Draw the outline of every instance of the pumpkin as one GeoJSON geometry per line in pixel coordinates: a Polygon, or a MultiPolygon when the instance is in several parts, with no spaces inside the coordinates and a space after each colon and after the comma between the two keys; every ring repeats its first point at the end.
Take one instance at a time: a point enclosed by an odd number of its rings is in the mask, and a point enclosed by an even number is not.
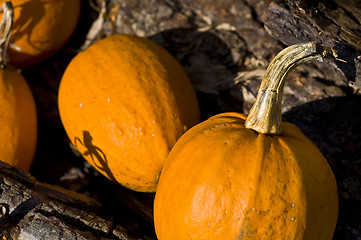
{"type": "Polygon", "coordinates": [[[29,171],[35,154],[37,139],[37,116],[35,102],[31,91],[24,77],[17,70],[5,66],[6,43],[9,36],[9,31],[11,28],[12,20],[6,21],[5,30],[1,33],[0,42],[2,56],[0,60],[0,117],[0,161],[6,162],[13,166],[16,166],[24,170],[29,171]]]}
{"type": "Polygon", "coordinates": [[[85,159],[108,178],[132,190],[143,192],[154,192],[158,182],[158,178],[168,153],[180,136],[188,129],[200,121],[200,112],[194,89],[187,75],[181,65],[162,47],[147,39],[131,35],[119,34],[107,37],[95,43],[85,50],[79,53],[69,64],[61,80],[58,99],[60,116],[68,137],[85,159]]]}
{"type": "Polygon", "coordinates": [[[0,143],[0,160],[10,164],[10,165],[17,166],[24,170],[29,171],[35,154],[37,139],[37,119],[35,102],[31,91],[26,81],[22,75],[14,69],[6,68],[1,68],[0,71],[0,124],[0,139],[2,139],[0,143]]]}
{"type": "Polygon", "coordinates": [[[319,149],[293,124],[281,121],[281,108],[282,90],[286,74],[294,67],[302,63],[322,60],[321,54],[317,51],[315,41],[288,47],[279,53],[272,61],[265,74],[256,100],[248,116],[238,113],[222,113],[214,116],[188,130],[177,142],[167,158],[160,177],[154,201],[154,224],[158,240],[223,239],[253,239],[332,240],[338,214],[338,199],[336,181],[332,171],[319,149]]]}
{"type": "MultiPolygon", "coordinates": [[[[18,68],[25,68],[36,64],[49,58],[61,49],[71,37],[77,25],[80,16],[81,0],[12,0],[14,11],[14,21],[8,53],[10,60],[10,64],[18,68]]],[[[0,2],[4,4],[4,0],[0,2]]]]}

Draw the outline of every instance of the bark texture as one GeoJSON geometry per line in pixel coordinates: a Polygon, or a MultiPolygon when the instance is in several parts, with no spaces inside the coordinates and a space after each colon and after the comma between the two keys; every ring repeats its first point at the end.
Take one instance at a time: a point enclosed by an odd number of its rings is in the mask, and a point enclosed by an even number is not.
{"type": "Polygon", "coordinates": [[[287,45],[291,45],[296,43],[313,40],[335,49],[338,53],[338,57],[347,62],[339,61],[332,63],[332,66],[342,72],[345,77],[354,85],[359,89],[361,86],[361,56],[360,52],[361,48],[361,2],[348,0],[344,1],[339,0],[325,1],[313,1],[303,0],[291,1],[287,0],[283,1],[278,0],[270,3],[265,12],[263,18],[267,32],[276,39],[287,45]]]}
{"type": "Polygon", "coordinates": [[[5,236],[8,240],[15,239],[117,239],[131,239],[124,228],[115,224],[111,221],[101,217],[101,205],[93,199],[81,194],[76,193],[57,186],[38,182],[34,177],[23,171],[12,167],[7,164],[0,162],[0,206],[1,210],[0,221],[0,233],[5,236]]]}

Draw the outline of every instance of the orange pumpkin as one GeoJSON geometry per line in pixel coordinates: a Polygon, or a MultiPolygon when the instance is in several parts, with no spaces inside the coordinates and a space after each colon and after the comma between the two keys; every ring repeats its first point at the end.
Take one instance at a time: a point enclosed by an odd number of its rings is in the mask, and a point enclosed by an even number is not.
{"type": "MultiPolygon", "coordinates": [[[[62,48],[70,38],[76,27],[80,16],[81,0],[12,0],[14,11],[14,23],[8,52],[10,60],[10,64],[18,68],[23,68],[34,65],[52,56],[62,48]]],[[[0,2],[4,4],[4,0],[0,2]]]]}
{"type": "Polygon", "coordinates": [[[11,165],[20,167],[24,170],[29,171],[35,154],[37,139],[37,121],[36,108],[33,96],[29,87],[26,81],[21,74],[14,70],[6,68],[1,68],[0,71],[0,127],[0,139],[2,139],[0,143],[0,160],[10,164],[11,165]]]}
{"type": "Polygon", "coordinates": [[[332,240],[338,214],[338,198],[335,178],[326,160],[316,146],[294,125],[281,121],[281,102],[284,79],[288,71],[300,63],[322,60],[322,56],[318,53],[314,42],[290,46],[278,54],[271,63],[262,82],[257,99],[248,117],[239,113],[225,113],[217,115],[193,127],[179,139],[169,154],[160,177],[154,204],[154,215],[155,229],[159,240],[189,240],[249,239],[332,240]]]}
{"type": "MultiPolygon", "coordinates": [[[[37,139],[37,116],[35,102],[30,89],[26,81],[18,71],[5,67],[6,51],[12,23],[12,18],[4,18],[2,21],[2,30],[0,40],[1,55],[0,56],[0,122],[0,160],[14,166],[18,166],[24,170],[29,171],[35,154],[37,139]]],[[[11,4],[4,4],[3,9],[6,16],[10,16],[12,12],[11,4]]]]}
{"type": "Polygon", "coordinates": [[[129,35],[113,35],[97,42],[79,54],[71,61],[66,70],[61,81],[59,91],[59,111],[65,129],[71,141],[90,163],[108,178],[136,191],[149,192],[154,192],[158,182],[158,178],[166,157],[178,138],[189,128],[199,122],[200,114],[195,92],[182,66],[163,48],[147,39],[129,35]]]}

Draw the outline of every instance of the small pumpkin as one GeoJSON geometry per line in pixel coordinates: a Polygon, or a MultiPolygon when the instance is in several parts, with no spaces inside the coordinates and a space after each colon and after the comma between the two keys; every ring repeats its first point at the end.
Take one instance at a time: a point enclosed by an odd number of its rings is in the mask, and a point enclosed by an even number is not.
{"type": "Polygon", "coordinates": [[[52,56],[62,48],[70,38],[75,30],[80,16],[81,4],[81,0],[16,0],[6,1],[2,0],[0,3],[8,2],[12,2],[14,9],[14,23],[8,52],[10,60],[10,64],[18,68],[23,68],[31,66],[41,62],[52,56]]]}
{"type": "Polygon", "coordinates": [[[332,240],[338,214],[338,198],[336,182],[331,169],[319,149],[293,124],[281,121],[281,107],[282,91],[286,74],[294,67],[302,63],[322,60],[321,54],[316,51],[315,41],[288,47],[279,53],[270,64],[263,79],[257,98],[248,116],[238,113],[224,113],[214,116],[190,129],[177,142],[169,154],[161,174],[154,202],[154,221],[156,233],[159,240],[222,239],[283,239],[332,240]]]}
{"type": "Polygon", "coordinates": [[[88,162],[110,179],[136,191],[147,192],[154,192],[158,182],[158,178],[168,153],[180,136],[189,128],[199,122],[200,118],[199,108],[194,89],[182,66],[165,49],[149,40],[131,35],[120,34],[110,36],[98,41],[76,56],[70,63],[65,71],[60,84],[58,97],[60,117],[70,140],[88,162]]]}
{"type": "Polygon", "coordinates": [[[1,68],[0,71],[0,120],[0,139],[2,139],[0,146],[0,160],[10,164],[10,165],[17,166],[24,170],[29,171],[32,164],[35,153],[37,140],[37,119],[35,102],[31,91],[26,81],[18,71],[8,68],[1,68]]]}
{"type": "MultiPolygon", "coordinates": [[[[0,161],[8,163],[11,165],[19,167],[24,170],[29,171],[35,154],[37,139],[37,116],[35,102],[31,91],[24,77],[17,70],[5,66],[6,45],[11,27],[11,18],[10,21],[6,21],[5,31],[1,33],[0,41],[1,51],[2,55],[0,59],[0,116],[0,161]]],[[[9,9],[11,12],[11,9],[6,8],[6,13],[9,9]]]]}

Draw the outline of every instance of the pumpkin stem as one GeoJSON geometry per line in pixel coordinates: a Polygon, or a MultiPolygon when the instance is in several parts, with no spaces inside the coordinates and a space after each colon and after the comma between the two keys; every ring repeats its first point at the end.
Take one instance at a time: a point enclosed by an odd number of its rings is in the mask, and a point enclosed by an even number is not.
{"type": "Polygon", "coordinates": [[[281,108],[284,82],[288,72],[295,67],[301,64],[315,62],[323,62],[322,49],[319,49],[315,41],[292,45],[286,48],[276,55],[269,65],[263,78],[261,84],[257,97],[246,120],[245,127],[249,129],[252,129],[260,133],[266,134],[277,135],[281,134],[282,129],[281,108]]]}
{"type": "Polygon", "coordinates": [[[2,68],[6,65],[7,61],[7,50],[11,33],[13,22],[14,17],[13,10],[13,5],[11,1],[5,1],[1,7],[0,6],[0,11],[3,11],[3,16],[0,23],[0,65],[2,68]]]}

